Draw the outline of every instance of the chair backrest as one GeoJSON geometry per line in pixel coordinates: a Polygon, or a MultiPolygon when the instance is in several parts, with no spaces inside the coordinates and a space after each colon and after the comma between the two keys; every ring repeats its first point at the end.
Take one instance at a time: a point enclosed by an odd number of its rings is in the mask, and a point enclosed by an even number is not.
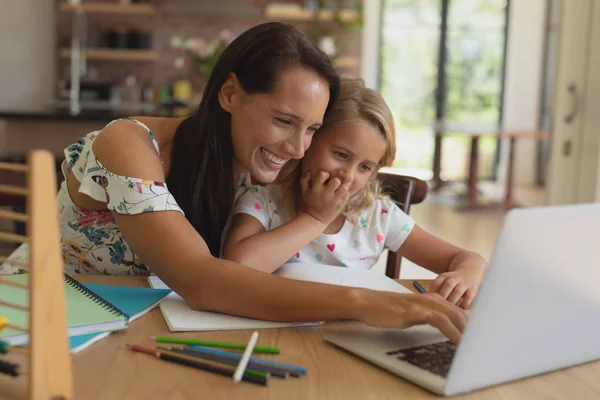
{"type": "MultiPolygon", "coordinates": [[[[390,196],[391,199],[408,215],[411,205],[417,204],[423,201],[427,195],[428,189],[427,183],[420,179],[414,177],[396,174],[389,172],[379,172],[378,177],[382,187],[382,191],[390,196]]],[[[396,252],[389,251],[386,266],[386,275],[391,278],[397,279],[400,273],[401,255],[396,252]]]]}
{"type": "MultiPolygon", "coordinates": [[[[3,360],[0,373],[11,375],[11,381],[0,380],[0,398],[5,398],[4,393],[23,398],[22,380],[18,377],[22,374],[27,382],[28,398],[32,400],[39,399],[57,399],[68,400],[73,398],[73,386],[70,354],[68,341],[65,292],[57,289],[63,287],[63,261],[61,252],[58,210],[56,203],[56,182],[54,158],[52,154],[43,150],[34,150],[29,153],[26,164],[0,162],[0,170],[21,174],[22,185],[18,186],[4,182],[0,183],[0,194],[20,197],[26,204],[27,213],[21,213],[0,209],[0,218],[15,221],[25,222],[27,226],[26,235],[0,231],[0,240],[15,243],[28,243],[29,253],[27,262],[14,260],[10,260],[10,264],[16,264],[28,270],[27,284],[15,282],[0,275],[0,293],[4,285],[16,286],[28,299],[28,307],[3,301],[2,306],[7,309],[14,308],[19,312],[28,314],[28,326],[20,325],[4,320],[6,327],[29,334],[29,349],[24,350],[7,347],[11,357],[15,351],[15,356],[24,355],[29,359],[25,372],[21,372],[20,362],[3,360]]],[[[6,261],[6,257],[0,257],[0,263],[6,261]]]]}
{"type": "MultiPolygon", "coordinates": [[[[4,191],[0,190],[0,207],[10,207],[13,212],[26,213],[26,198],[16,193],[4,191]]],[[[16,187],[25,187],[27,183],[25,175],[17,171],[13,171],[4,169],[0,169],[0,185],[16,187]]],[[[0,163],[26,164],[26,157],[20,156],[13,156],[11,157],[0,157],[0,163]]],[[[59,187],[64,179],[60,167],[62,159],[54,161],[57,187],[59,187]]],[[[22,235],[26,235],[25,223],[22,221],[14,221],[14,233],[22,235]]]]}

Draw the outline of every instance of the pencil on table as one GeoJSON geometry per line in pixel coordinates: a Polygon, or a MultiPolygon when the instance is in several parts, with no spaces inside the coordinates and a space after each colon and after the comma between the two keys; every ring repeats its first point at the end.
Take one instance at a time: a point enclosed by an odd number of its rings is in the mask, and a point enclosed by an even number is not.
{"type": "MultiPolygon", "coordinates": [[[[307,374],[307,369],[303,367],[271,360],[264,359],[256,357],[250,357],[250,361],[259,364],[267,366],[273,366],[280,369],[284,369],[290,372],[290,376],[299,376],[300,374],[304,375],[307,374]]],[[[241,355],[239,354],[211,348],[194,345],[190,345],[186,347],[192,350],[199,351],[205,353],[215,354],[225,356],[237,360],[241,359],[241,355]]]]}
{"type": "MultiPolygon", "coordinates": [[[[198,357],[176,352],[176,351],[169,350],[163,347],[158,346],[157,350],[164,354],[171,354],[180,358],[191,361],[197,361],[207,365],[211,365],[217,367],[226,369],[232,372],[235,372],[235,367],[217,360],[205,359],[198,357]]],[[[260,371],[248,368],[246,368],[243,374],[247,374],[265,378],[269,378],[271,374],[268,372],[260,371]]]]}
{"type": "Polygon", "coordinates": [[[252,335],[239,363],[235,372],[233,376],[233,383],[237,383],[241,380],[250,358],[250,357],[258,339],[258,331],[254,331],[252,335]]]}
{"type": "MultiPolygon", "coordinates": [[[[237,367],[239,358],[230,357],[187,348],[167,347],[163,347],[157,346],[157,349],[165,350],[206,360],[213,361],[237,367]]],[[[250,370],[260,371],[265,373],[269,373],[273,376],[286,379],[291,375],[289,370],[256,363],[250,360],[247,366],[246,372],[250,370]]],[[[299,376],[299,374],[295,374],[295,376],[299,376]]]]}
{"type": "Polygon", "coordinates": [[[422,294],[426,294],[427,292],[427,291],[419,282],[415,280],[413,283],[413,286],[422,294]]]}
{"type": "MultiPolygon", "coordinates": [[[[158,343],[166,343],[188,345],[197,345],[209,347],[213,347],[230,349],[245,350],[248,346],[244,344],[212,341],[194,339],[159,336],[151,336],[150,339],[155,341],[158,343]]],[[[280,354],[280,349],[278,348],[263,346],[255,346],[254,352],[258,353],[273,354],[280,354]]]]}
{"type": "MultiPolygon", "coordinates": [[[[139,345],[133,344],[135,345],[127,345],[131,350],[152,355],[160,359],[206,371],[216,373],[224,376],[233,377],[235,373],[235,369],[213,363],[205,362],[189,357],[179,356],[139,345]]],[[[242,375],[241,379],[245,381],[266,386],[269,378],[246,373],[242,375]]]]}

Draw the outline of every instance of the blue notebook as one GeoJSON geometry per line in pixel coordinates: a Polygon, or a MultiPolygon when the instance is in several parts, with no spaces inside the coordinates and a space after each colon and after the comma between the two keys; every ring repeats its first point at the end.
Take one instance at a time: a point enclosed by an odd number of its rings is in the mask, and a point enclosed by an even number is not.
{"type": "MultiPolygon", "coordinates": [[[[164,289],[139,288],[120,286],[114,286],[95,284],[82,284],[86,287],[125,313],[129,315],[129,322],[130,322],[142,316],[157,306],[159,302],[171,292],[171,290],[164,289]]],[[[73,336],[69,337],[69,342],[72,354],[76,353],[107,336],[112,332],[103,332],[73,336]]]]}

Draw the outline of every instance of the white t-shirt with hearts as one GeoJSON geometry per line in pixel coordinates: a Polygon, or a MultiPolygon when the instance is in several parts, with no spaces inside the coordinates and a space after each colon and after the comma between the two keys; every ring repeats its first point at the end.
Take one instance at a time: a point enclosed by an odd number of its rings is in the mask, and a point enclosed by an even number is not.
{"type": "MultiPolygon", "coordinates": [[[[299,250],[288,262],[313,263],[363,269],[369,269],[376,263],[385,248],[395,252],[399,249],[414,227],[414,220],[405,213],[390,200],[377,199],[374,203],[372,208],[363,210],[358,217],[355,225],[347,219],[339,232],[334,234],[321,234],[307,246],[299,250]]],[[[278,207],[279,199],[277,187],[253,186],[239,198],[234,207],[233,215],[241,213],[250,215],[257,219],[267,231],[279,227],[282,223],[278,207]]]]}

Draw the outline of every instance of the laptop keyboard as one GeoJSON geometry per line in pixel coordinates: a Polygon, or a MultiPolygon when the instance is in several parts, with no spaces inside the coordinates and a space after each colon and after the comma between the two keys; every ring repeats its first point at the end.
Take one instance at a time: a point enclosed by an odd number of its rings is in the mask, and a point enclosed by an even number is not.
{"type": "Polygon", "coordinates": [[[456,345],[449,341],[420,346],[390,351],[385,354],[395,356],[401,360],[409,363],[418,367],[429,371],[444,378],[447,377],[456,349],[456,345]]]}

